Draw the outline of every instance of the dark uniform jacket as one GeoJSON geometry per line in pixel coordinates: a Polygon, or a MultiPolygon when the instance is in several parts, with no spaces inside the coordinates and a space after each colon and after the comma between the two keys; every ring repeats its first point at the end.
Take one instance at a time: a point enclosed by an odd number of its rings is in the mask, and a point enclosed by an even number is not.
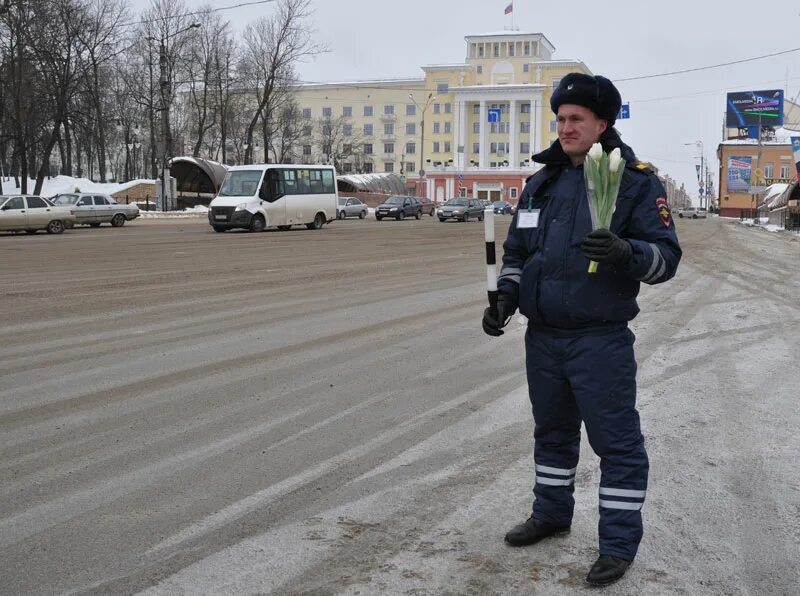
{"type": "Polygon", "coordinates": [[[604,148],[619,146],[626,166],[610,230],[631,244],[632,260],[621,267],[601,262],[596,273],[588,273],[589,261],[579,249],[580,242],[592,229],[582,165],[575,168],[557,141],[547,150],[534,156],[534,161],[545,164],[544,168],[528,179],[504,244],[503,264],[498,281],[498,291],[517,297],[520,313],[529,318],[529,325],[565,329],[582,329],[620,326],[633,319],[640,312],[636,300],[641,282],[654,285],[674,277],[682,252],[680,248],[662,184],[652,171],[636,160],[632,150],[610,129],[610,142],[604,142],[604,148]],[[519,213],[529,208],[541,210],[537,228],[517,228],[519,213]]]}

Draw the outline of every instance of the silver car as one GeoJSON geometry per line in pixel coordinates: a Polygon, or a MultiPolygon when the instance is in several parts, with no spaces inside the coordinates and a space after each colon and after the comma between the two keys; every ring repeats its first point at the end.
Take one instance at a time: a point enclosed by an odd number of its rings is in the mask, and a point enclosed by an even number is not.
{"type": "Polygon", "coordinates": [[[705,218],[707,217],[707,211],[704,209],[700,209],[691,207],[687,208],[679,209],[677,214],[679,218],[688,218],[692,219],[705,218]]]}
{"type": "Polygon", "coordinates": [[[121,227],[128,221],[135,219],[139,216],[139,207],[134,204],[119,204],[111,196],[98,193],[68,193],[59,195],[53,199],[55,205],[69,207],[76,216],[78,224],[97,227],[104,223],[109,223],[115,227],[121,227]]]}
{"type": "Polygon", "coordinates": [[[341,197],[338,199],[337,214],[337,219],[345,219],[348,217],[359,217],[360,219],[364,219],[368,212],[368,206],[359,199],[352,197],[341,197]]]}
{"type": "Polygon", "coordinates": [[[42,229],[51,234],[61,234],[66,227],[71,227],[76,223],[76,218],[68,207],[59,207],[38,196],[17,195],[13,196],[0,196],[0,231],[24,231],[29,234],[33,234],[42,229]]]}

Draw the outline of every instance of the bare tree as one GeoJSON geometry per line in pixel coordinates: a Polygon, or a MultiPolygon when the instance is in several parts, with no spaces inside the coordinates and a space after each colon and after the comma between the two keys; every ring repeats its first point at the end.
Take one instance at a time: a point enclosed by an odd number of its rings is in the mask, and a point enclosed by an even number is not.
{"type": "Polygon", "coordinates": [[[324,47],[315,41],[315,33],[308,23],[311,0],[279,0],[276,12],[272,17],[260,19],[246,28],[244,37],[245,41],[242,72],[250,81],[257,94],[257,103],[246,131],[246,142],[245,163],[253,163],[253,133],[259,121],[264,121],[269,131],[275,112],[279,107],[287,87],[291,86],[294,78],[294,66],[300,60],[324,51],[324,47]]]}
{"type": "Polygon", "coordinates": [[[269,148],[272,154],[272,158],[275,163],[291,163],[297,161],[299,145],[303,137],[305,123],[300,109],[294,100],[290,99],[280,111],[275,123],[275,134],[271,137],[269,148]]]}
{"type": "Polygon", "coordinates": [[[338,173],[343,171],[343,164],[358,161],[363,153],[364,138],[353,126],[349,117],[345,116],[340,116],[335,118],[323,118],[317,121],[316,128],[315,143],[320,152],[319,161],[333,165],[338,173]]]}
{"type": "Polygon", "coordinates": [[[88,0],[86,7],[86,25],[75,33],[88,60],[89,72],[85,82],[91,104],[95,112],[97,139],[97,153],[100,182],[106,182],[106,161],[107,147],[106,138],[108,123],[104,113],[104,103],[108,95],[102,81],[101,69],[105,70],[109,61],[118,51],[118,43],[122,24],[127,15],[125,4],[120,0],[88,0]]]}

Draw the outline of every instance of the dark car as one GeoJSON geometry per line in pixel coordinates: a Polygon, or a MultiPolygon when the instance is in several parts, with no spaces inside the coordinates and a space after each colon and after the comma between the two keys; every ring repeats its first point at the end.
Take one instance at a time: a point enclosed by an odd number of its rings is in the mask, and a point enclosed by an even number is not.
{"type": "Polygon", "coordinates": [[[380,221],[385,217],[391,217],[400,220],[413,215],[416,219],[420,219],[422,215],[422,205],[416,198],[404,196],[392,196],[376,207],[375,211],[376,219],[380,221]]]}
{"type": "Polygon", "coordinates": [[[512,206],[509,202],[503,201],[497,201],[493,203],[493,209],[495,214],[512,214],[512,206]]]}
{"type": "Polygon", "coordinates": [[[436,211],[440,222],[444,222],[448,219],[454,219],[466,222],[474,218],[482,221],[484,217],[484,207],[480,200],[463,198],[456,198],[448,201],[436,211]]]}
{"type": "Polygon", "coordinates": [[[432,202],[426,197],[412,197],[419,201],[422,207],[422,212],[432,217],[435,215],[436,208],[433,202],[432,202]]]}

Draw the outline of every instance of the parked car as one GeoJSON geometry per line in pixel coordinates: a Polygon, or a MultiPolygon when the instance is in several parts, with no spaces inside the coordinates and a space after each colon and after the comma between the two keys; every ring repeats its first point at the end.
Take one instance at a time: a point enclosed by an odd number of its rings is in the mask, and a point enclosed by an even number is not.
{"type": "Polygon", "coordinates": [[[39,196],[15,195],[13,196],[0,196],[0,231],[24,231],[29,234],[33,234],[42,229],[51,234],[61,234],[65,228],[74,226],[76,218],[68,207],[56,206],[39,196]]]}
{"type": "Polygon", "coordinates": [[[109,223],[114,227],[121,227],[127,222],[140,216],[139,207],[135,204],[119,204],[109,195],[98,193],[66,193],[54,197],[53,201],[56,206],[62,206],[70,208],[77,220],[78,224],[98,227],[103,223],[109,223]]]}
{"type": "Polygon", "coordinates": [[[416,219],[420,219],[422,215],[422,205],[416,198],[404,196],[392,196],[376,207],[375,214],[378,221],[382,220],[385,217],[391,217],[400,220],[413,215],[416,219]]]}
{"type": "Polygon", "coordinates": [[[495,214],[512,214],[512,206],[509,202],[503,201],[497,201],[493,203],[493,209],[495,214]]]}
{"type": "Polygon", "coordinates": [[[477,218],[479,221],[483,221],[483,212],[484,208],[481,200],[476,199],[456,198],[448,201],[436,211],[440,222],[443,222],[449,219],[454,219],[466,222],[473,218],[477,218]]]}
{"type": "Polygon", "coordinates": [[[368,212],[368,206],[359,199],[352,197],[339,197],[337,209],[337,219],[345,219],[348,217],[359,217],[360,219],[364,219],[368,212]]]}
{"type": "Polygon", "coordinates": [[[692,207],[688,208],[678,209],[678,217],[681,218],[692,218],[690,219],[707,218],[707,213],[705,209],[699,209],[692,207]]]}
{"type": "Polygon", "coordinates": [[[436,210],[436,206],[426,197],[412,197],[419,201],[422,206],[422,212],[427,214],[432,217],[435,215],[436,210]]]}

